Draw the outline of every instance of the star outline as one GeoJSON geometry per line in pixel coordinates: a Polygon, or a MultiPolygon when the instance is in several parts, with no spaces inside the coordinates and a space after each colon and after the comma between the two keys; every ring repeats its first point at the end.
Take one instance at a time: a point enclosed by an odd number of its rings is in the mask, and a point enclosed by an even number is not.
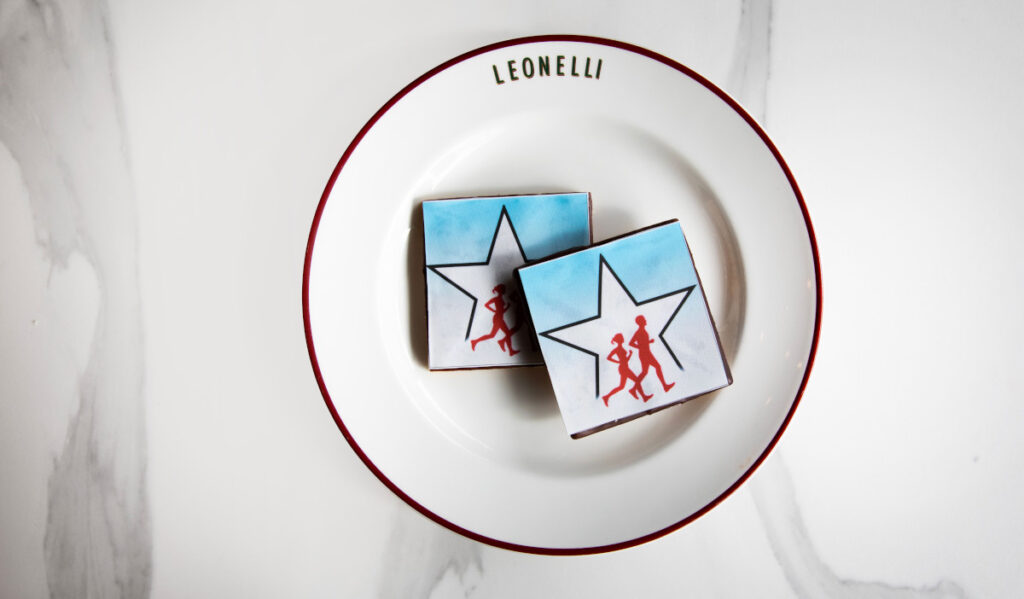
{"type": "Polygon", "coordinates": [[[602,312],[602,298],[604,271],[602,267],[606,267],[635,306],[641,306],[676,294],[683,293],[681,300],[658,334],[659,338],[680,370],[684,369],[678,358],[666,340],[664,335],[683,305],[696,287],[696,284],[688,286],[638,302],[632,293],[612,267],[602,252],[599,256],[598,274],[598,305],[597,314],[586,318],[559,326],[540,333],[539,335],[589,355],[594,359],[595,398],[600,396],[600,357],[597,353],[551,335],[553,333],[601,318],[602,312]]]}
{"type": "Polygon", "coordinates": [[[511,232],[524,263],[524,265],[529,263],[514,225],[506,206],[503,202],[486,257],[483,261],[475,262],[449,263],[426,265],[426,268],[457,289],[472,300],[472,304],[464,340],[469,340],[478,302],[478,298],[443,274],[437,268],[442,267],[477,266],[486,265],[490,262],[503,219],[507,220],[511,232]]]}

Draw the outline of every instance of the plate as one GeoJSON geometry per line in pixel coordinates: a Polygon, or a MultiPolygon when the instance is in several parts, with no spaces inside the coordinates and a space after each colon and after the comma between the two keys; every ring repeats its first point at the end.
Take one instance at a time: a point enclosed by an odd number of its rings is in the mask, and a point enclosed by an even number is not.
{"type": "Polygon", "coordinates": [[[426,517],[474,539],[509,549],[546,554],[597,553],[639,544],[678,529],[708,511],[739,486],[768,454],[789,422],[809,375],[819,331],[820,280],[814,236],[805,206],[791,172],[766,134],[730,97],[692,70],[653,52],[621,42],[578,36],[546,36],[511,40],[476,49],[436,67],[401,90],[368,121],[341,157],[317,208],[309,238],[304,271],[303,303],[307,342],[316,378],[331,414],[354,451],[386,486],[426,517]],[[681,220],[735,379],[732,387],[576,441],[566,435],[544,367],[430,373],[427,366],[420,201],[442,197],[590,191],[595,242],[674,217],[681,220]]]}

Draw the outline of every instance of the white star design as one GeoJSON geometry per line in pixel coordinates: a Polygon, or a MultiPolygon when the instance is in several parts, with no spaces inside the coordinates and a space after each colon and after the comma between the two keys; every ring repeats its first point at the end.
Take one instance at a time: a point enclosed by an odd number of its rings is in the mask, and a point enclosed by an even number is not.
{"type": "MultiPolygon", "coordinates": [[[[633,395],[634,380],[622,376],[618,364],[607,358],[616,346],[612,339],[618,334],[622,335],[622,356],[627,356],[628,369],[635,375],[641,376],[640,395],[654,397],[667,393],[653,364],[659,364],[665,382],[670,388],[678,381],[682,368],[671,348],[666,343],[662,334],[668,329],[680,308],[693,290],[693,286],[639,302],[628,291],[602,255],[600,260],[598,312],[595,316],[541,333],[545,337],[592,355],[595,361],[595,396],[602,396],[617,388],[625,379],[625,385],[620,391],[622,396],[633,395]],[[650,340],[650,355],[653,359],[642,360],[640,347],[630,347],[631,340],[641,327],[636,319],[642,315],[646,321],[644,327],[650,340]],[[645,362],[648,372],[643,373],[645,362]]],[[[616,393],[611,397],[618,398],[620,394],[616,393]]]]}
{"type": "MultiPolygon", "coordinates": [[[[520,307],[521,303],[513,280],[514,270],[528,262],[510,221],[507,211],[503,206],[486,261],[479,263],[437,266],[428,267],[474,300],[468,319],[466,339],[473,340],[492,332],[495,314],[484,306],[497,295],[495,289],[499,284],[504,286],[503,301],[511,306],[503,320],[514,334],[519,331],[525,317],[520,307]]],[[[499,341],[504,335],[499,332],[491,341],[499,341]]]]}

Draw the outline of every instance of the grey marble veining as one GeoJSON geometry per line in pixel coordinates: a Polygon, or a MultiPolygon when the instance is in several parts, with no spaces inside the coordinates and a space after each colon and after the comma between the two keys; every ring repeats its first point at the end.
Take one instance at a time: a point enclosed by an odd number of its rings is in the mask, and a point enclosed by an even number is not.
{"type": "Polygon", "coordinates": [[[113,61],[106,8],[100,1],[14,0],[0,5],[0,140],[15,159],[28,192],[36,239],[52,271],[66,268],[72,255],[80,255],[94,272],[100,302],[87,362],[77,381],[77,407],[70,415],[54,411],[54,417],[68,418],[64,443],[56,457],[49,477],[44,553],[47,582],[51,597],[143,597],[149,594],[151,571],[151,538],[146,487],[146,436],[143,399],[143,352],[138,274],[137,213],[113,61]]]}
{"type": "MultiPolygon", "coordinates": [[[[769,543],[782,571],[798,597],[838,597],[854,599],[883,598],[956,598],[967,597],[962,588],[954,582],[944,580],[930,586],[914,587],[839,578],[819,555],[810,538],[799,507],[791,478],[782,455],[778,451],[765,461],[747,485],[758,511],[769,543]]],[[[768,114],[767,107],[768,89],[771,78],[771,46],[773,22],[773,3],[769,0],[742,0],[741,14],[733,60],[727,80],[727,89],[762,126],[767,126],[768,114]]]]}
{"type": "Polygon", "coordinates": [[[786,578],[798,597],[824,597],[848,599],[961,599],[968,596],[960,586],[953,581],[943,580],[933,584],[917,587],[841,578],[824,562],[811,541],[800,511],[791,477],[781,456],[775,455],[764,463],[749,485],[768,540],[786,578]]]}
{"type": "Polygon", "coordinates": [[[382,558],[379,598],[386,599],[470,597],[484,574],[480,544],[439,526],[402,504],[395,512],[392,531],[382,558]]]}
{"type": "Polygon", "coordinates": [[[726,91],[743,104],[747,111],[763,124],[766,115],[767,103],[767,92],[770,75],[771,40],[773,11],[773,0],[741,0],[741,9],[733,56],[726,82],[726,91]]]}

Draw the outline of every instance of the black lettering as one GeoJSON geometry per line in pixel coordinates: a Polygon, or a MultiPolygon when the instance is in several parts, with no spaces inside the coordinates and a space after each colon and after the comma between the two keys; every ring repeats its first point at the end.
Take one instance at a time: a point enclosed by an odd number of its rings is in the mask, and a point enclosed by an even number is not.
{"type": "Polygon", "coordinates": [[[593,77],[590,73],[591,58],[587,57],[585,65],[584,73],[584,77],[587,78],[593,78],[593,77]]]}
{"type": "Polygon", "coordinates": [[[600,78],[601,70],[603,60],[599,58],[597,65],[595,76],[596,80],[600,78]]]}
{"type": "Polygon", "coordinates": [[[507,63],[509,71],[510,80],[515,81],[519,79],[516,75],[516,71],[515,60],[509,60],[507,63]]]}
{"type": "Polygon", "coordinates": [[[498,85],[505,83],[500,77],[500,76],[496,67],[496,65],[492,65],[492,68],[496,82],[498,85]]]}
{"type": "Polygon", "coordinates": [[[550,56],[538,56],[538,74],[541,76],[550,76],[550,56]]]}
{"type": "Polygon", "coordinates": [[[535,72],[533,60],[529,57],[525,57],[522,61],[522,68],[524,76],[528,78],[532,78],[535,72]]]}
{"type": "Polygon", "coordinates": [[[564,62],[565,56],[558,54],[556,64],[556,74],[559,76],[564,76],[564,62]]]}
{"type": "Polygon", "coordinates": [[[576,71],[576,67],[577,59],[574,55],[572,58],[571,67],[571,75],[575,77],[579,77],[579,73],[576,71]]]}

